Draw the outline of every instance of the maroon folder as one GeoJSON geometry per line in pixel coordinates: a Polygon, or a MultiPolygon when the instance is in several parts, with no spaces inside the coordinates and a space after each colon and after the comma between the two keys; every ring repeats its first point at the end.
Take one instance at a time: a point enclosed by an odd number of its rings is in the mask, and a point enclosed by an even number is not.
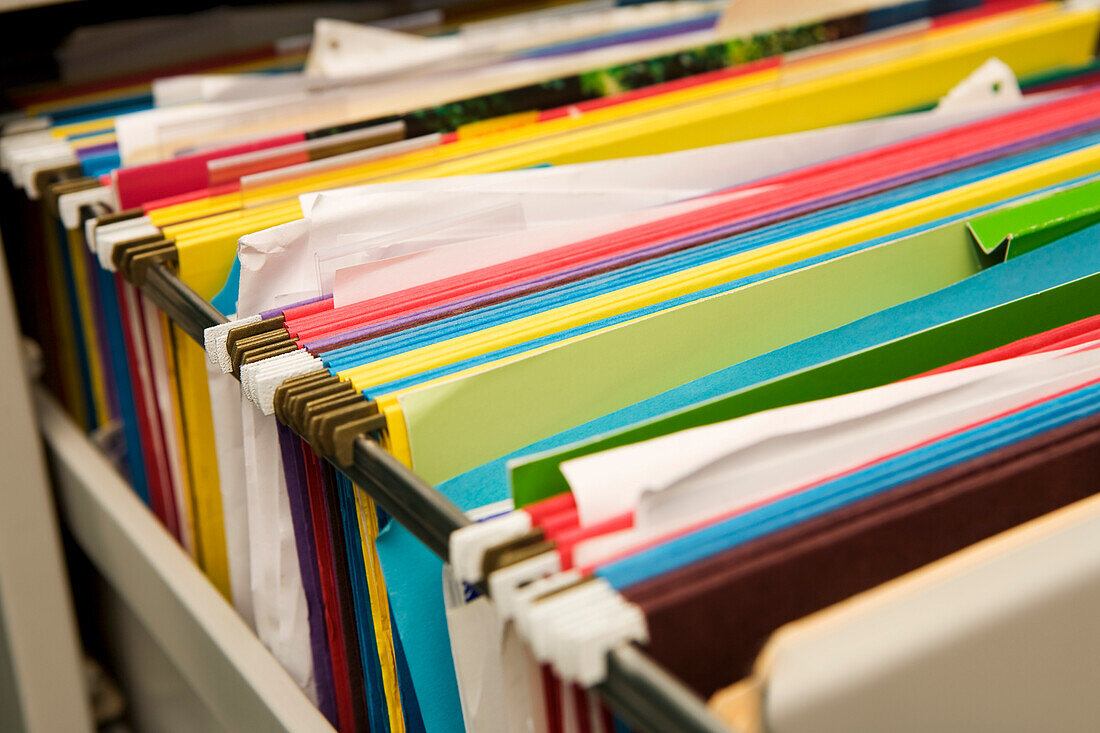
{"type": "Polygon", "coordinates": [[[974,543],[1095,493],[1100,487],[1100,413],[883,492],[713,556],[675,572],[630,587],[623,594],[646,612],[650,634],[649,650],[654,658],[705,697],[748,675],[755,659],[772,632],[788,623],[948,555],[974,543]]]}

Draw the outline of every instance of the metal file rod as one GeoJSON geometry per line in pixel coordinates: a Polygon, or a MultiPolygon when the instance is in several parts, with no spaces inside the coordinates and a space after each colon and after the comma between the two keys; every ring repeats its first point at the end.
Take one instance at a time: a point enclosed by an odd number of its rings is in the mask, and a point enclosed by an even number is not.
{"type": "MultiPolygon", "coordinates": [[[[628,645],[609,652],[607,678],[594,689],[609,707],[636,730],[648,733],[730,733],[728,728],[712,714],[701,699],[636,647],[628,645]]],[[[449,539],[451,532],[471,523],[465,514],[437,490],[402,464],[374,441],[362,436],[355,440],[353,465],[342,470],[351,481],[365,490],[377,504],[443,560],[449,562],[449,539]]],[[[149,266],[142,290],[173,322],[198,343],[204,343],[204,329],[226,322],[226,318],[180,279],[170,266],[164,263],[149,266]]]]}
{"type": "Polygon", "coordinates": [[[142,290],[168,317],[171,321],[199,344],[204,344],[204,332],[207,328],[227,322],[226,317],[181,280],[175,272],[165,263],[149,266],[145,276],[146,280],[142,290]]]}
{"type": "Polygon", "coordinates": [[[717,718],[698,696],[634,645],[627,644],[609,652],[607,661],[608,667],[605,680],[593,689],[632,729],[651,732],[690,731],[694,733],[732,733],[727,725],[717,718]]]}
{"type": "Polygon", "coordinates": [[[452,532],[471,523],[466,514],[433,487],[407,468],[374,441],[361,436],[355,442],[353,468],[344,471],[355,483],[360,483],[360,477],[392,493],[394,508],[383,505],[384,509],[397,519],[403,515],[409,517],[416,527],[403,523],[415,536],[444,561],[448,561],[449,547],[449,538],[452,532]]]}

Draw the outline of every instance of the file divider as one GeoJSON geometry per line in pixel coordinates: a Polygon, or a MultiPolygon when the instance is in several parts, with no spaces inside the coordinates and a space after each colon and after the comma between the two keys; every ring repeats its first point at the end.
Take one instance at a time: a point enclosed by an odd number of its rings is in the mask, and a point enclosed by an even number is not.
{"type": "MultiPolygon", "coordinates": [[[[652,733],[730,733],[728,726],[719,721],[699,697],[658,665],[636,646],[628,644],[608,652],[606,679],[593,689],[606,704],[636,730],[652,733]]],[[[469,524],[471,520],[454,504],[366,435],[361,435],[353,442],[353,460],[349,466],[335,466],[371,496],[377,504],[445,562],[449,561],[449,537],[452,532],[469,524]]],[[[180,279],[172,267],[172,257],[147,264],[137,286],[176,326],[201,345],[205,329],[228,322],[225,316],[180,279]]],[[[477,590],[489,595],[483,583],[477,590]]]]}

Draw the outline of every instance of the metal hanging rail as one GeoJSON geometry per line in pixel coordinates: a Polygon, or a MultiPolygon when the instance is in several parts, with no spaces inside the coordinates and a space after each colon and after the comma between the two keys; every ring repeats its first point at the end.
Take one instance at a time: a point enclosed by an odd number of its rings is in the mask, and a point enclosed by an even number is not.
{"type": "MultiPolygon", "coordinates": [[[[607,678],[594,689],[609,707],[636,729],[650,733],[730,733],[729,728],[716,718],[701,699],[636,647],[628,645],[609,652],[607,678]]],[[[434,488],[397,460],[376,442],[363,435],[353,442],[353,461],[349,466],[336,468],[368,493],[377,504],[443,560],[449,561],[449,538],[452,532],[471,523],[466,514],[434,488]]],[[[148,264],[138,286],[178,327],[202,345],[206,328],[228,322],[226,318],[179,278],[168,260],[148,264]]]]}

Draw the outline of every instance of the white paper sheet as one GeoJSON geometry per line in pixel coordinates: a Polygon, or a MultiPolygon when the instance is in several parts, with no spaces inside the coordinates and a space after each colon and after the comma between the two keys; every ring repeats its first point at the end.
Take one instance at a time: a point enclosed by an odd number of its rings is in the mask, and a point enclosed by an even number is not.
{"type": "Polygon", "coordinates": [[[717,2],[654,2],[642,5],[584,9],[580,12],[519,14],[500,18],[494,23],[486,23],[460,29],[454,34],[429,38],[360,24],[322,19],[315,22],[314,37],[305,71],[307,75],[331,78],[407,73],[436,68],[445,63],[448,69],[503,60],[512,52],[606,34],[691,19],[718,10],[717,2]]]}
{"type": "MultiPolygon", "coordinates": [[[[275,418],[263,415],[238,389],[244,460],[244,488],[246,503],[249,573],[255,627],[259,637],[307,694],[316,701],[316,681],[311,650],[308,611],[301,576],[275,418]]],[[[242,269],[238,314],[249,315],[273,307],[288,282],[293,282],[292,273],[280,272],[277,266],[267,268],[264,278],[247,278],[250,259],[242,255],[242,269]],[[242,303],[254,303],[256,310],[249,312],[242,307],[242,303]]]]}
{"type": "Polygon", "coordinates": [[[166,347],[159,309],[139,294],[137,298],[150,366],[150,374],[160,422],[164,433],[168,467],[171,478],[179,523],[181,544],[191,556],[195,557],[195,541],[192,531],[190,496],[189,486],[184,477],[183,458],[180,454],[180,449],[176,426],[175,408],[168,371],[166,347]]]}
{"type": "Polygon", "coordinates": [[[289,505],[289,499],[281,460],[275,418],[263,416],[250,402],[242,398],[240,405],[242,420],[248,530],[251,589],[256,632],[261,640],[311,699],[317,702],[316,685],[310,642],[307,606],[302,583],[289,505]]]}
{"type": "Polygon", "coordinates": [[[343,21],[320,18],[314,23],[314,37],[306,63],[305,75],[332,78],[392,74],[397,74],[419,67],[450,63],[460,63],[465,55],[494,52],[493,45],[488,42],[475,46],[459,35],[449,35],[432,38],[343,21]]]}
{"type": "MultiPolygon", "coordinates": [[[[472,63],[485,63],[533,43],[545,44],[595,34],[693,18],[715,10],[716,2],[661,2],[616,8],[612,3],[578,3],[463,25],[452,35],[430,38],[402,32],[389,21],[360,25],[322,17],[317,21],[305,73],[259,74],[195,74],[158,79],[153,86],[155,106],[164,107],[203,101],[239,101],[245,99],[367,85],[396,99],[401,85],[418,84],[445,96],[448,88],[432,80],[463,74],[464,85],[470,74],[497,80],[494,86],[474,86],[472,94],[519,86],[539,80],[668,52],[714,41],[713,31],[683,33],[676,37],[608,46],[565,56],[514,61],[476,69],[470,68],[472,63]]],[[[453,101],[454,97],[438,97],[433,102],[422,96],[424,104],[453,101]]],[[[410,17],[434,15],[429,12],[410,17]]]]}
{"type": "Polygon", "coordinates": [[[482,596],[469,600],[465,596],[462,585],[451,575],[449,567],[445,565],[443,579],[446,614],[466,733],[508,733],[515,728],[509,728],[508,706],[503,659],[504,626],[490,600],[482,596]]]}
{"type": "MultiPolygon", "coordinates": [[[[575,242],[598,233],[612,232],[677,212],[691,211],[707,205],[699,200],[667,207],[661,205],[703,192],[657,189],[625,191],[597,190],[539,194],[484,191],[440,192],[433,196],[430,220],[413,227],[370,238],[362,233],[347,233],[337,236],[336,263],[352,261],[352,254],[359,262],[337,269],[331,287],[322,279],[320,288],[334,295],[334,306],[341,307],[466,272],[474,262],[483,267],[575,242]]],[[[414,206],[423,213],[423,196],[415,196],[414,206]]],[[[405,221],[417,221],[415,215],[405,221]]]]}
{"type": "Polygon", "coordinates": [[[897,383],[853,394],[781,408],[675,434],[564,463],[561,469],[571,483],[583,524],[627,512],[635,512],[635,528],[603,541],[579,544],[574,553],[575,563],[586,566],[626,547],[666,536],[698,523],[710,521],[824,481],[886,456],[947,434],[1100,377],[1100,348],[1075,348],[1033,355],[897,383]]]}
{"type": "MultiPolygon", "coordinates": [[[[647,192],[634,199],[640,204],[666,197],[669,201],[723,188],[998,114],[1035,102],[1005,99],[947,111],[932,111],[662,155],[478,175],[366,185],[304,195],[299,198],[307,218],[242,237],[238,251],[241,262],[241,294],[237,307],[241,314],[254,314],[274,305],[251,299],[262,281],[265,292],[292,293],[304,298],[322,294],[317,281],[316,254],[341,246],[340,237],[352,234],[365,240],[402,230],[418,212],[436,210],[439,201],[477,201],[462,197],[505,192],[524,197],[531,207],[544,206],[548,221],[558,213],[564,191],[609,192],[630,197],[632,191],[647,192]]],[[[381,272],[406,288],[430,281],[444,272],[469,271],[500,261],[486,257],[455,258],[465,244],[452,246],[439,260],[461,260],[461,266],[434,267],[435,256],[416,259],[416,264],[389,261],[366,288],[374,295],[386,292],[381,272]]],[[[594,217],[589,235],[602,233],[609,222],[594,217]]],[[[563,240],[547,236],[543,247],[560,246],[563,240]]],[[[501,242],[480,242],[499,254],[501,242]]],[[[525,241],[523,255],[533,251],[525,241]]]]}
{"type": "Polygon", "coordinates": [[[255,628],[251,584],[251,569],[242,416],[239,382],[230,374],[225,374],[215,365],[207,362],[207,370],[212,422],[219,474],[219,481],[232,600],[235,608],[248,625],[255,628]]]}
{"type": "Polygon", "coordinates": [[[702,471],[721,461],[784,438],[799,439],[810,431],[826,428],[838,429],[842,425],[952,390],[980,379],[989,371],[1008,368],[999,364],[981,368],[948,373],[931,378],[905,381],[880,389],[857,392],[830,399],[793,405],[687,430],[563,462],[559,468],[569,484],[577,505],[581,526],[595,525],[636,509],[647,492],[656,492],[687,484],[702,471]]]}
{"type": "Polygon", "coordinates": [[[709,44],[717,40],[712,30],[601,48],[577,54],[520,60],[474,68],[434,69],[431,75],[332,79],[317,79],[310,77],[234,77],[223,79],[204,76],[166,89],[171,106],[122,115],[116,119],[115,131],[123,164],[132,165],[166,159],[191,150],[209,148],[286,133],[372,119],[473,97],[554,78],[709,44]],[[202,95],[202,103],[183,104],[189,96],[202,95]]]}
{"type": "MultiPolygon", "coordinates": [[[[69,35],[56,53],[63,80],[72,83],[130,73],[159,66],[178,66],[191,61],[253,50],[266,44],[283,45],[278,39],[309,32],[315,18],[321,16],[365,23],[386,14],[387,3],[346,0],[341,2],[321,2],[277,3],[243,7],[218,7],[191,13],[137,18],[82,26],[69,35]]],[[[163,12],[169,8],[150,6],[145,12],[163,12]]]]}

